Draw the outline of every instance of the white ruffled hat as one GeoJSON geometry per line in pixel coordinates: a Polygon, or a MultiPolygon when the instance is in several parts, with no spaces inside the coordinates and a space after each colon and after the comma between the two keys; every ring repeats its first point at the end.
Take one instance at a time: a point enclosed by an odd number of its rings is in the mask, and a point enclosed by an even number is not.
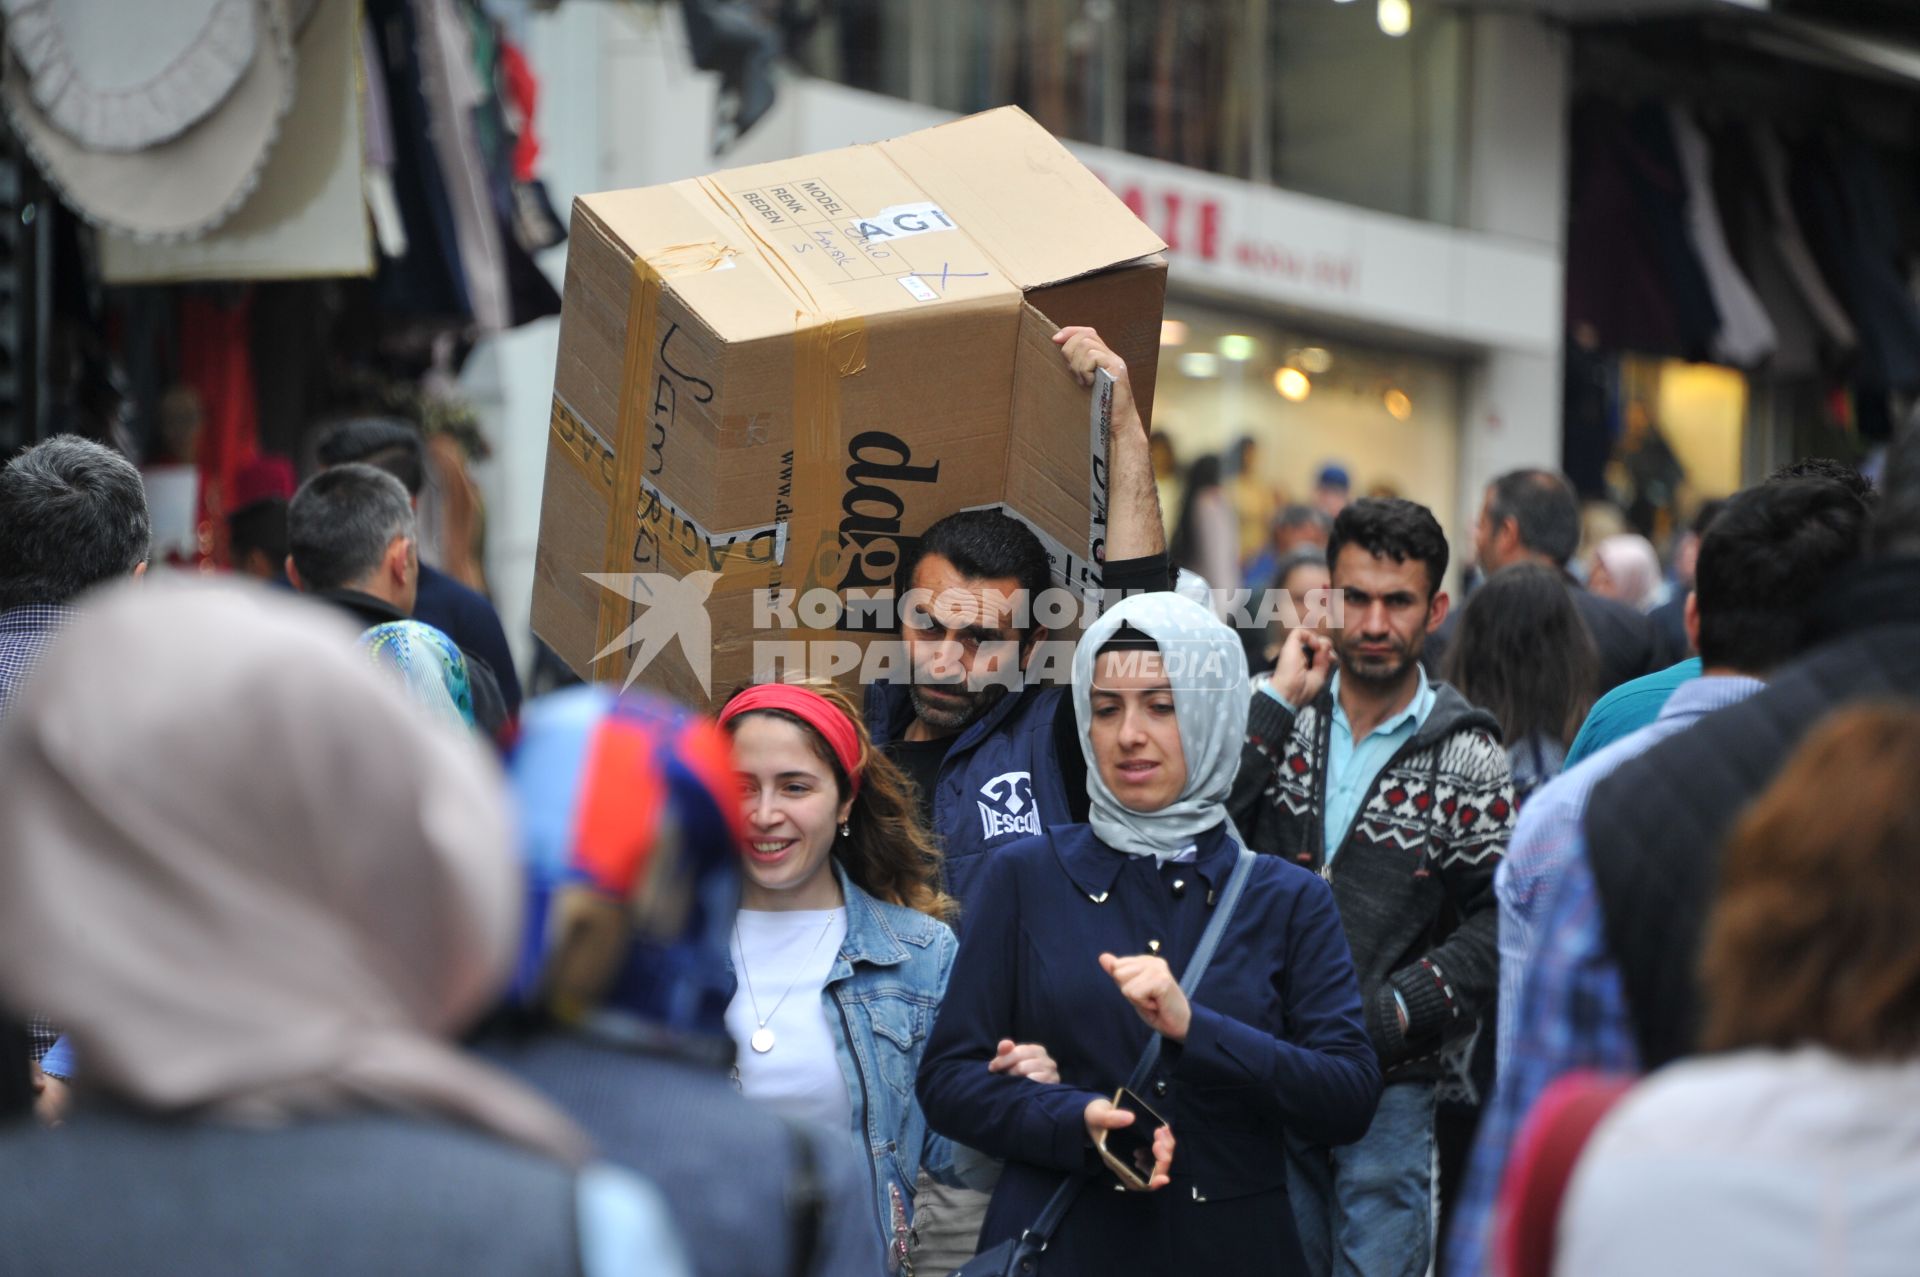
{"type": "Polygon", "coordinates": [[[142,239],[192,239],[221,224],[251,194],[294,95],[295,68],[288,0],[167,0],[163,3],[126,3],[122,0],[0,0],[8,22],[1,100],[12,124],[48,180],[78,213],[99,225],[142,239]]]}

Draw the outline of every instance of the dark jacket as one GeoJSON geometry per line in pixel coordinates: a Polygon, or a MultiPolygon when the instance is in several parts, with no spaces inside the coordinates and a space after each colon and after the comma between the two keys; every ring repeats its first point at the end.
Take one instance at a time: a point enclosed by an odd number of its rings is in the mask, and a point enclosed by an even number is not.
{"type": "MultiPolygon", "coordinates": [[[[461,650],[467,665],[476,726],[488,739],[503,747],[507,743],[512,723],[501,688],[489,662],[460,643],[458,637],[449,633],[461,650]]],[[[410,618],[385,600],[354,590],[340,589],[316,593],[315,597],[339,607],[366,628],[410,618]]],[[[433,624],[416,614],[413,619],[433,624]]]]}
{"type": "Polygon", "coordinates": [[[1108,849],[1087,826],[1071,824],[989,856],[977,884],[978,909],[966,933],[919,1073],[918,1091],[930,1124],[960,1143],[1007,1160],[980,1235],[983,1250],[1027,1228],[1068,1171],[1097,1170],[1045,1256],[1045,1277],[1122,1273],[1295,1274],[1305,1270],[1286,1197],[1283,1133],[1326,1143],[1348,1143],[1366,1132],[1379,1096],[1379,1072],[1362,1024],[1358,989],[1330,894],[1313,875],[1261,856],[1219,949],[1192,998],[1192,1023],[1184,1044],[1167,1043],[1142,1097],[1172,1126],[1178,1142],[1170,1186],[1152,1194],[1122,1193],[1092,1151],[1084,1125],[1084,1107],[1125,1083],[1150,1033],[1098,964],[1099,953],[1146,953],[1156,941],[1174,973],[1184,972],[1234,863],[1236,848],[1221,825],[1199,837],[1195,863],[1165,865],[1108,849]],[[1049,1086],[988,1071],[986,1065],[1001,1038],[1044,1043],[1060,1067],[1061,1083],[1049,1086]]]}
{"type": "Polygon", "coordinates": [[[1438,1073],[1430,1058],[1494,1006],[1497,984],[1495,869],[1510,835],[1515,812],[1507,759],[1495,720],[1444,683],[1435,683],[1435,705],[1418,731],[1383,768],[1329,866],[1324,855],[1325,767],[1332,724],[1332,688],[1296,715],[1265,691],[1254,692],[1247,742],[1229,806],[1248,845],[1323,874],[1331,885],[1358,973],[1370,1035],[1391,1081],[1430,1077],[1438,1073]],[[1409,1028],[1400,1030],[1394,998],[1396,989],[1408,1008],[1409,1028]]]}
{"type": "Polygon", "coordinates": [[[444,631],[471,659],[476,656],[485,662],[497,684],[510,720],[518,715],[522,694],[510,649],[496,610],[486,597],[430,565],[421,562],[413,618],[444,631]]]}
{"type": "Polygon", "coordinates": [[[199,1276],[364,1274],[370,1277],[562,1277],[583,1272],[578,1223],[581,1214],[580,1177],[564,1166],[490,1137],[437,1123],[390,1116],[342,1117],[268,1129],[147,1118],[111,1111],[81,1111],[56,1132],[25,1121],[0,1131],[0,1234],[6,1238],[0,1272],[12,1274],[195,1274],[199,1276]]]}
{"type": "MultiPolygon", "coordinates": [[[[1055,717],[1065,693],[1059,687],[1027,686],[1015,689],[956,738],[942,762],[933,801],[932,831],[942,847],[947,890],[962,904],[956,931],[963,931],[977,897],[976,880],[987,853],[1070,821],[1069,798],[1054,737],[1055,717]]],[[[874,683],[865,692],[864,718],[877,748],[884,748],[905,731],[915,717],[908,684],[874,683]]]]}
{"type": "Polygon", "coordinates": [[[1695,971],[1706,917],[1716,891],[1721,842],[1745,806],[1765,789],[1807,732],[1830,710],[1848,701],[1920,695],[1920,561],[1878,563],[1861,569],[1822,602],[1818,614],[1830,619],[1832,638],[1775,676],[1764,691],[1710,716],[1621,767],[1595,789],[1586,809],[1586,849],[1601,899],[1609,947],[1620,967],[1643,1066],[1651,1070],[1694,1051],[1700,1013],[1695,971]]]}
{"type": "Polygon", "coordinates": [[[526,1037],[501,1030],[481,1042],[480,1053],[546,1095],[586,1130],[602,1157],[646,1176],[664,1195],[697,1277],[878,1277],[884,1269],[872,1198],[853,1144],[843,1133],[802,1128],[745,1099],[723,1072],[592,1036],[552,1032],[526,1037]],[[794,1264],[801,1222],[789,1209],[791,1194],[801,1186],[797,1139],[809,1140],[821,1204],[813,1263],[802,1268],[794,1264]]]}

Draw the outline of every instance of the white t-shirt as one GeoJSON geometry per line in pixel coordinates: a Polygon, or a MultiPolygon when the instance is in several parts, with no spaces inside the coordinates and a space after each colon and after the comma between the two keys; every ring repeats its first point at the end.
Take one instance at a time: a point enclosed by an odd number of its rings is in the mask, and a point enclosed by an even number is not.
{"type": "Polygon", "coordinates": [[[845,907],[832,910],[740,911],[733,956],[739,986],[726,1014],[727,1027],[737,1046],[737,1066],[743,1094],[790,1117],[814,1121],[836,1130],[850,1129],[853,1109],[836,1055],[836,1040],[823,990],[848,929],[845,907]],[[760,1026],[755,1014],[755,1002],[774,1036],[773,1049],[761,1054],[750,1043],[760,1026]]]}

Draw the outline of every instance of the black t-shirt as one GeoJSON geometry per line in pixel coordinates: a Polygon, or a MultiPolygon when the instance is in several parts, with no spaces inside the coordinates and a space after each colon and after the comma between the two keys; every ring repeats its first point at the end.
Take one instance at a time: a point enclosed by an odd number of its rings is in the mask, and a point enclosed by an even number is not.
{"type": "Polygon", "coordinates": [[[942,763],[956,735],[923,741],[896,740],[887,746],[884,752],[913,782],[916,788],[920,818],[926,828],[933,830],[934,796],[942,763]]]}
{"type": "MultiPolygon", "coordinates": [[[[926,741],[893,740],[882,751],[913,780],[918,791],[920,816],[926,827],[938,834],[933,818],[934,798],[941,764],[959,733],[926,741]]],[[[1084,823],[1091,807],[1086,784],[1087,772],[1071,695],[1060,697],[1054,720],[1054,744],[1070,805],[1070,823],[1084,823]]],[[[1165,553],[1108,564],[1102,579],[1107,594],[1169,591],[1172,587],[1172,574],[1165,553]]]]}

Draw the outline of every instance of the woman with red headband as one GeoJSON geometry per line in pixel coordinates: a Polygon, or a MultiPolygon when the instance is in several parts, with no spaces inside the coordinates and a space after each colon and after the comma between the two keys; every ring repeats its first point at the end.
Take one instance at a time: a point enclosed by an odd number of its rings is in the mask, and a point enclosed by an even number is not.
{"type": "MultiPolygon", "coordinates": [[[[743,1092],[786,1113],[849,1131],[871,1160],[877,1219],[892,1272],[900,1270],[910,1247],[914,1188],[919,1172],[954,1182],[954,1146],[929,1131],[914,1095],[914,1078],[958,945],[945,922],[956,906],[941,888],[940,853],[918,820],[911,782],[872,744],[854,703],[830,684],[763,684],[740,691],[722,709],[719,722],[732,734],[746,820],[745,871],[732,957],[738,986],[726,1019],[738,1046],[738,1073],[743,1092]]],[[[1041,1048],[1007,1042],[989,1068],[1045,1082],[1058,1080],[1053,1062],[1041,1048]]]]}

